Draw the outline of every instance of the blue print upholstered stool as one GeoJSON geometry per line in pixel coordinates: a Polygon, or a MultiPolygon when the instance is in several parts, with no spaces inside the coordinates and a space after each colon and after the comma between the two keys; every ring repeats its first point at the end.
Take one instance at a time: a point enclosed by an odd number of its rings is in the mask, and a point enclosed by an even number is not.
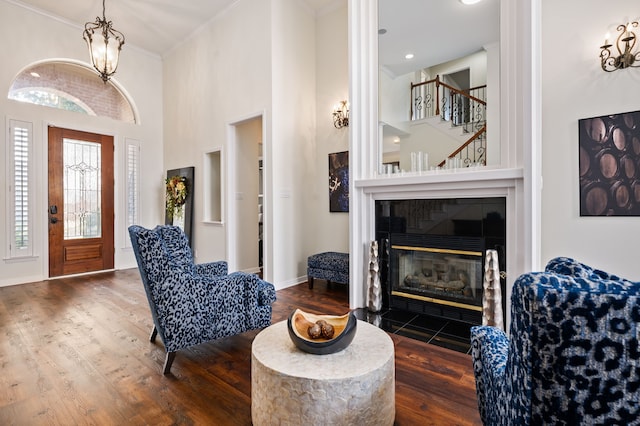
{"type": "Polygon", "coordinates": [[[308,266],[307,271],[309,287],[311,290],[313,287],[314,278],[327,280],[329,283],[334,282],[345,284],[349,284],[349,254],[337,252],[323,252],[308,257],[308,266]]]}

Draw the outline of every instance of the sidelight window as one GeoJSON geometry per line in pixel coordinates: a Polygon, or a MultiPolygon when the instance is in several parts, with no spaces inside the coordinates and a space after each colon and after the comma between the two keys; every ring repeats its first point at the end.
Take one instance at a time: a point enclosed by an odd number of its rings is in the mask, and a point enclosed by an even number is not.
{"type": "Polygon", "coordinates": [[[33,171],[33,127],[32,123],[14,120],[9,120],[9,129],[7,165],[7,190],[8,198],[7,202],[10,231],[8,248],[9,258],[33,256],[33,185],[31,176],[33,171]]]}
{"type": "MultiPolygon", "coordinates": [[[[126,185],[126,198],[125,202],[126,208],[126,227],[140,223],[139,213],[140,195],[140,143],[132,139],[126,139],[125,161],[126,185]]],[[[130,240],[127,233],[124,239],[126,247],[130,247],[130,240]]]]}

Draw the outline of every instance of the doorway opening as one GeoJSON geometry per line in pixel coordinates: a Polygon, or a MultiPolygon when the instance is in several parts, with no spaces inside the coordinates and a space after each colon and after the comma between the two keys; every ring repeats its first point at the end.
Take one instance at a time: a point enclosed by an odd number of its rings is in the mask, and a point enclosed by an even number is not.
{"type": "Polygon", "coordinates": [[[264,182],[265,172],[269,166],[263,157],[263,118],[261,114],[232,124],[231,129],[232,136],[230,150],[229,209],[229,259],[230,265],[233,269],[252,273],[260,273],[265,276],[264,268],[267,266],[268,246],[266,239],[266,218],[264,182]]]}
{"type": "MultiPolygon", "coordinates": [[[[451,120],[453,126],[458,126],[469,121],[470,116],[469,98],[456,93],[452,93],[448,88],[445,88],[443,98],[443,113],[446,121],[451,120]]],[[[442,81],[447,84],[461,91],[469,91],[470,87],[470,69],[467,69],[443,75],[442,81]]]]}

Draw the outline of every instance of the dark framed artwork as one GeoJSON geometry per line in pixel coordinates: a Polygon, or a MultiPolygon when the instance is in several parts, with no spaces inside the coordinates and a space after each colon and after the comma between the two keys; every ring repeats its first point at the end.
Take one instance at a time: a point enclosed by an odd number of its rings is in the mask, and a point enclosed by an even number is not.
{"type": "Polygon", "coordinates": [[[170,225],[175,225],[181,227],[187,236],[190,246],[192,246],[192,235],[191,235],[193,211],[194,175],[194,167],[186,167],[184,168],[167,170],[167,177],[165,183],[165,224],[170,225]],[[180,185],[184,185],[184,198],[180,197],[182,186],[180,185]],[[177,199],[178,201],[172,201],[177,199]]]}
{"type": "Polygon", "coordinates": [[[330,212],[349,212],[349,166],[348,151],[343,152],[333,153],[329,153],[329,196],[330,212]]]}
{"type": "Polygon", "coordinates": [[[579,120],[580,216],[640,216],[640,111],[623,113],[583,119],[579,120]]]}

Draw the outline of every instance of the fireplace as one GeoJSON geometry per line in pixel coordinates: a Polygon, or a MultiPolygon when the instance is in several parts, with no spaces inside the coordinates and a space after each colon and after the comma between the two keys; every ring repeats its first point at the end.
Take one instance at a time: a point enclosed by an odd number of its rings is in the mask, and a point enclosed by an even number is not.
{"type": "MultiPolygon", "coordinates": [[[[376,201],[376,237],[381,248],[381,276],[385,297],[383,301],[387,308],[441,317],[476,324],[482,323],[482,299],[485,249],[494,249],[498,251],[500,270],[505,271],[506,259],[505,198],[488,198],[376,201]]],[[[504,295],[505,282],[501,280],[504,295]]]]}

